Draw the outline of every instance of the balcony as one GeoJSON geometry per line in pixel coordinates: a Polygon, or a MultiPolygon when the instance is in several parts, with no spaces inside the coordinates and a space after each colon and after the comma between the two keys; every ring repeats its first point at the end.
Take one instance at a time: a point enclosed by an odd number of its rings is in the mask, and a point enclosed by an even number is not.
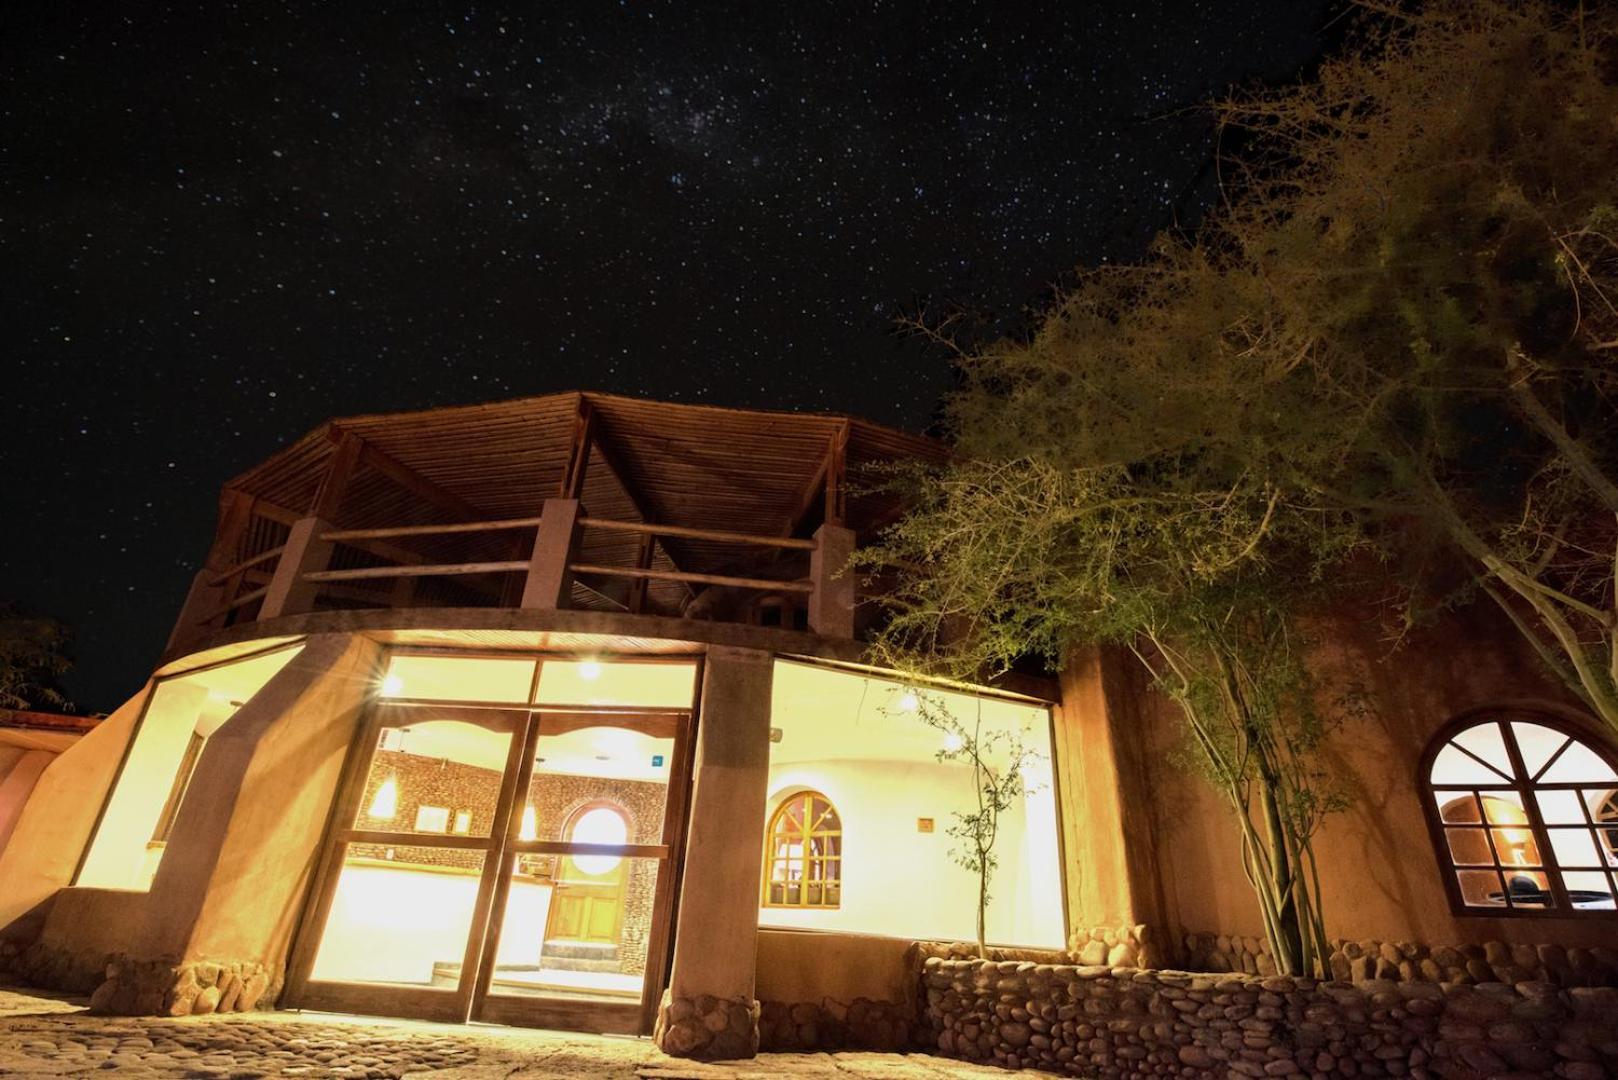
{"type": "Polygon", "coordinates": [[[891,494],[848,484],[848,475],[907,458],[938,459],[943,450],[932,441],[841,416],[753,412],[576,393],[493,404],[334,420],[226,484],[215,539],[169,642],[172,653],[252,623],[331,611],[497,608],[549,611],[578,610],[713,621],[803,631],[829,639],[854,640],[872,617],[845,567],[857,545],[897,518],[899,507],[891,494]]]}

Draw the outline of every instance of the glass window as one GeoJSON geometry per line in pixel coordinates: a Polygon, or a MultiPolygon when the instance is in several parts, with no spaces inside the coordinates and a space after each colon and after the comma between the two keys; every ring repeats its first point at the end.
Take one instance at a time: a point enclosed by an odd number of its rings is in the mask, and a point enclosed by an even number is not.
{"type": "Polygon", "coordinates": [[[75,883],[79,886],[146,891],[150,887],[206,751],[207,740],[302,649],[292,645],[204,670],[159,680],[151,691],[75,883]]]}
{"type": "Polygon", "coordinates": [[[946,714],[977,740],[997,769],[1006,766],[1013,743],[1024,747],[1023,792],[1000,817],[986,926],[989,943],[1005,946],[1060,949],[1064,944],[1063,892],[1048,708],[1037,703],[962,691],[927,690],[919,695],[897,679],[800,661],[778,660],[773,667],[768,808],[759,823],[763,838],[759,925],[938,940],[974,941],[977,931],[977,877],[956,859],[964,840],[951,832],[978,809],[973,771],[954,736],[927,722],[946,714]]]}
{"type": "Polygon", "coordinates": [[[572,706],[589,705],[690,709],[693,700],[695,665],[689,662],[575,661],[545,660],[542,664],[536,701],[546,705],[572,706]]]}
{"type": "Polygon", "coordinates": [[[448,833],[451,806],[458,803],[467,820],[462,835],[487,836],[493,821],[512,736],[499,725],[500,714],[485,709],[481,725],[478,711],[465,710],[462,718],[448,718],[436,713],[436,707],[389,706],[390,716],[379,736],[353,826],[358,829],[387,832],[448,833]]]}
{"type": "Polygon", "coordinates": [[[532,688],[535,659],[510,659],[473,656],[442,656],[396,652],[391,658],[381,686],[382,697],[410,700],[501,702],[527,702],[532,688]]]}
{"type": "Polygon", "coordinates": [[[1618,794],[1618,773],[1611,753],[1588,737],[1576,735],[1548,717],[1484,719],[1448,736],[1433,753],[1427,781],[1444,840],[1438,853],[1463,908],[1493,915],[1511,911],[1612,912],[1618,892],[1618,827],[1618,794]]]}
{"type": "Polygon", "coordinates": [[[351,844],[345,847],[331,908],[313,967],[314,979],[453,987],[460,975],[486,855],[483,851],[401,845],[351,844]]]}
{"type": "Polygon", "coordinates": [[[768,830],[764,893],[765,906],[835,908],[840,907],[842,824],[836,810],[825,796],[814,790],[792,794],[782,802],[772,817],[768,830]]]}

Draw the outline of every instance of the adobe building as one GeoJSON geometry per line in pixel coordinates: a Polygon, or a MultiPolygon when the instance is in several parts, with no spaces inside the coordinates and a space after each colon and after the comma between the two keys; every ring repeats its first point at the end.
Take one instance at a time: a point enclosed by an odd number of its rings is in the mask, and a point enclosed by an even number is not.
{"type": "MultiPolygon", "coordinates": [[[[1082,978],[1129,982],[1119,968],[1273,974],[1227,810],[1177,759],[1177,719],[1122,655],[1081,651],[1054,677],[918,687],[870,664],[861,641],[878,613],[845,561],[904,508],[845,478],[871,465],[945,453],[932,441],[844,416],[740,411],[576,392],[486,405],[333,420],[227,484],[214,540],[152,678],[98,727],[42,768],[0,851],[0,967],[37,984],[87,992],[100,1012],[173,1015],[279,1007],[649,1034],[673,1054],[733,1058],[772,1048],[924,1045],[1012,1064],[1055,1066],[1074,1022],[967,1024],[951,1014],[973,991],[976,883],[951,857],[953,816],[975,805],[970,771],[916,711],[920,691],[977,731],[1012,733],[1035,752],[1025,794],[1003,819],[986,934],[1000,957],[1062,964],[1082,978]]],[[[1508,629],[1470,611],[1390,659],[1368,620],[1347,615],[1325,637],[1321,663],[1367,686],[1372,706],[1333,735],[1327,757],[1354,801],[1319,837],[1322,889],[1338,978],[1432,988],[1495,981],[1596,987],[1618,978],[1618,758],[1611,738],[1540,674],[1508,629]]],[[[1083,1035],[1130,1059],[1128,1025],[1083,1035]]]]}

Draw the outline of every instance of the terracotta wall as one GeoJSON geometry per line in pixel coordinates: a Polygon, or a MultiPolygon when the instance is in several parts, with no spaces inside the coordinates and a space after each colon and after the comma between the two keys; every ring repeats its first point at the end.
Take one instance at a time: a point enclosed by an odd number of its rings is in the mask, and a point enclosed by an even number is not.
{"type": "MultiPolygon", "coordinates": [[[[1350,809],[1329,819],[1317,841],[1329,937],[1421,942],[1429,945],[1554,942],[1566,945],[1608,945],[1618,930],[1613,917],[1496,918],[1452,915],[1422,806],[1417,776],[1420,758],[1432,735],[1467,710],[1510,703],[1562,711],[1577,708],[1563,688],[1544,675],[1516,632],[1490,609],[1476,604],[1438,626],[1416,634],[1395,651],[1384,638],[1374,612],[1348,610],[1316,630],[1321,643],[1314,659],[1323,677],[1322,707],[1331,711],[1345,688],[1357,683],[1367,693],[1370,714],[1345,722],[1329,739],[1323,758],[1352,801],[1350,809]]],[[[1179,763],[1183,724],[1176,710],[1156,694],[1142,689],[1110,704],[1132,711],[1143,754],[1139,787],[1122,786],[1124,802],[1145,807],[1129,830],[1130,843],[1150,852],[1162,895],[1144,898],[1135,911],[1138,921],[1187,930],[1246,935],[1262,933],[1252,894],[1241,873],[1231,811],[1206,782],[1179,763]]]]}

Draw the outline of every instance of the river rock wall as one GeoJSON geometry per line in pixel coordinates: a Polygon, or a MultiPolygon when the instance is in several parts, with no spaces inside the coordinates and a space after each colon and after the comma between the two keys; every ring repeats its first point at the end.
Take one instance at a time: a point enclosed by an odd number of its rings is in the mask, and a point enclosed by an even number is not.
{"type": "Polygon", "coordinates": [[[1562,988],[1545,982],[1471,985],[1372,980],[1356,984],[1230,974],[1220,975],[1009,961],[933,958],[922,963],[921,1036],[935,1053],[997,1065],[1099,1077],[1384,1076],[1469,1080],[1511,1075],[1590,1080],[1618,1077],[1618,989],[1608,987],[1562,988]]]}

